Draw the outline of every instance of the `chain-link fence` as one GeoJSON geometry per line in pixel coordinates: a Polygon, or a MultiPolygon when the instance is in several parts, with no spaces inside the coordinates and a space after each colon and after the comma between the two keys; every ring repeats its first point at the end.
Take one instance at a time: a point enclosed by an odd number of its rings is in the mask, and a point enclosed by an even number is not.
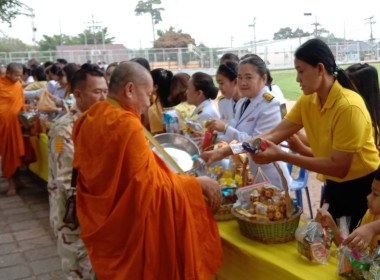
{"type": "MultiPolygon", "coordinates": [[[[58,58],[64,58],[68,61],[80,64],[90,61],[93,63],[100,61],[108,64],[115,61],[119,62],[124,60],[128,60],[135,57],[145,57],[150,63],[152,69],[157,68],[163,68],[172,70],[174,72],[180,71],[191,72],[200,70],[214,74],[222,55],[227,52],[235,53],[240,57],[248,53],[252,53],[256,52],[267,64],[270,69],[289,69],[293,68],[294,52],[299,45],[308,39],[300,38],[292,39],[253,43],[245,46],[234,48],[200,48],[191,45],[186,48],[170,48],[135,50],[125,49],[125,51],[116,50],[118,51],[100,49],[84,50],[75,49],[67,51],[37,51],[0,53],[0,63],[5,65],[11,62],[17,62],[26,64],[28,60],[34,58],[41,62],[50,61],[54,61],[58,58]]],[[[338,64],[346,64],[364,61],[380,61],[380,43],[375,43],[371,44],[367,42],[357,41],[332,44],[328,44],[335,56],[338,64]]]]}

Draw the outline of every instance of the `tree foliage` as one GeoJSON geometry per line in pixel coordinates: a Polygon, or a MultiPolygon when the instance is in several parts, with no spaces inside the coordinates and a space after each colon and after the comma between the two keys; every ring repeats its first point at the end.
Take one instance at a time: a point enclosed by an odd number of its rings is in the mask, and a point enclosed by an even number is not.
{"type": "Polygon", "coordinates": [[[32,50],[32,46],[26,44],[21,41],[22,40],[11,38],[0,38],[0,52],[8,52],[21,51],[32,50]]]}
{"type": "Polygon", "coordinates": [[[0,0],[0,18],[1,22],[5,22],[11,25],[11,21],[17,16],[22,14],[26,14],[25,11],[30,11],[29,7],[18,0],[0,0]]]}
{"type": "Polygon", "coordinates": [[[175,31],[173,27],[171,27],[165,32],[159,29],[157,32],[160,37],[154,42],[154,47],[157,48],[174,48],[187,47],[188,44],[192,44],[195,45],[195,41],[189,34],[183,33],[182,34],[182,30],[176,31],[175,31]]]}
{"type": "Polygon", "coordinates": [[[55,35],[51,36],[43,35],[43,39],[38,42],[40,51],[55,50],[56,46],[63,45],[84,45],[86,44],[91,45],[95,44],[95,43],[99,45],[103,43],[103,35],[104,37],[104,44],[110,44],[114,42],[114,37],[108,37],[108,32],[107,28],[103,28],[102,31],[97,31],[99,32],[94,33],[87,29],[80,33],[76,36],[69,36],[64,34],[60,35],[55,35]]]}
{"type": "Polygon", "coordinates": [[[153,42],[155,42],[155,25],[162,21],[161,15],[161,11],[164,11],[164,8],[160,7],[154,8],[153,5],[157,5],[161,4],[161,0],[140,0],[136,6],[135,10],[135,14],[138,16],[148,13],[151,15],[151,19],[153,34],[153,42]]]}
{"type": "Polygon", "coordinates": [[[291,38],[297,38],[301,37],[308,36],[311,34],[307,32],[305,32],[301,29],[297,28],[294,32],[290,27],[286,27],[284,28],[280,28],[280,30],[278,32],[274,33],[274,35],[273,39],[276,40],[291,38]]]}

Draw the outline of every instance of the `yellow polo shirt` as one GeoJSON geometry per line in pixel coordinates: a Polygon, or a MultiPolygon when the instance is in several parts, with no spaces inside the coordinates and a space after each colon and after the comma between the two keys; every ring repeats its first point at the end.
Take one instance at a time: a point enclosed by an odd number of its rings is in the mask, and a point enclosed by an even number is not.
{"type": "Polygon", "coordinates": [[[157,98],[156,101],[149,107],[148,112],[149,121],[150,129],[151,134],[162,133],[164,132],[164,126],[162,122],[163,117],[162,112],[163,114],[163,109],[161,103],[157,98]]]}
{"type": "Polygon", "coordinates": [[[343,182],[359,178],[369,174],[377,169],[380,163],[379,155],[374,143],[374,139],[372,133],[372,124],[371,119],[364,102],[360,95],[341,86],[338,81],[335,81],[330,91],[326,102],[322,109],[318,94],[314,93],[310,95],[302,95],[289,113],[284,117],[289,121],[304,126],[314,157],[331,157],[332,150],[355,153],[352,164],[348,173],[344,178],[340,178],[324,175],[324,178],[338,182],[343,182]]]}
{"type": "MultiPolygon", "coordinates": [[[[369,210],[367,210],[367,211],[363,217],[361,222],[360,225],[360,226],[363,225],[368,224],[375,221],[379,220],[379,215],[375,215],[371,214],[369,210]]],[[[371,241],[371,242],[369,245],[371,249],[372,250],[378,246],[379,244],[380,239],[380,235],[375,235],[371,241]]]]}

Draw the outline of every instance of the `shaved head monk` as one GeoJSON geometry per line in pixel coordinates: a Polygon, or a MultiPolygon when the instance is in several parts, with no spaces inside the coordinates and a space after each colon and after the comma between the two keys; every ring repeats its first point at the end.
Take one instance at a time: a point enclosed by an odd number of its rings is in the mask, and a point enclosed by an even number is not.
{"type": "Polygon", "coordinates": [[[78,169],[77,190],[77,213],[82,230],[81,236],[87,248],[94,271],[99,280],[118,279],[150,279],[155,280],[198,279],[207,280],[217,272],[223,261],[220,236],[211,210],[216,211],[221,201],[221,194],[218,184],[207,177],[191,177],[174,173],[152,150],[145,136],[140,115],[150,104],[149,98],[153,88],[152,78],[147,70],[135,62],[125,62],[116,67],[110,79],[108,99],[93,105],[74,125],[73,133],[74,147],[74,159],[73,166],[78,169]],[[204,200],[203,196],[207,196],[208,204],[204,200]]]}
{"type": "Polygon", "coordinates": [[[16,194],[16,189],[15,174],[19,167],[23,166],[22,158],[25,152],[21,126],[19,122],[18,115],[24,108],[25,98],[24,100],[23,88],[20,82],[21,77],[23,73],[23,68],[21,64],[15,63],[10,63],[7,67],[5,76],[0,77],[0,149],[2,172],[5,177],[8,178],[10,187],[7,194],[12,195],[16,194]]]}

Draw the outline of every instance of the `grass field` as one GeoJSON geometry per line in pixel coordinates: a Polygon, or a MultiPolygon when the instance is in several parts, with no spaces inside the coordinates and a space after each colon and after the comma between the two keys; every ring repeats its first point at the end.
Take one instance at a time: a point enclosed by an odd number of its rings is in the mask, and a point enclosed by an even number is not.
{"type": "MultiPolygon", "coordinates": [[[[283,70],[271,71],[271,74],[273,78],[273,83],[277,84],[281,89],[286,99],[295,100],[302,94],[302,92],[300,88],[298,83],[296,81],[296,72],[293,68],[293,70],[283,70]]],[[[377,69],[380,74],[380,63],[368,63],[371,65],[377,68],[377,69]]],[[[350,65],[343,65],[341,66],[344,70],[345,69],[350,65]]]]}

